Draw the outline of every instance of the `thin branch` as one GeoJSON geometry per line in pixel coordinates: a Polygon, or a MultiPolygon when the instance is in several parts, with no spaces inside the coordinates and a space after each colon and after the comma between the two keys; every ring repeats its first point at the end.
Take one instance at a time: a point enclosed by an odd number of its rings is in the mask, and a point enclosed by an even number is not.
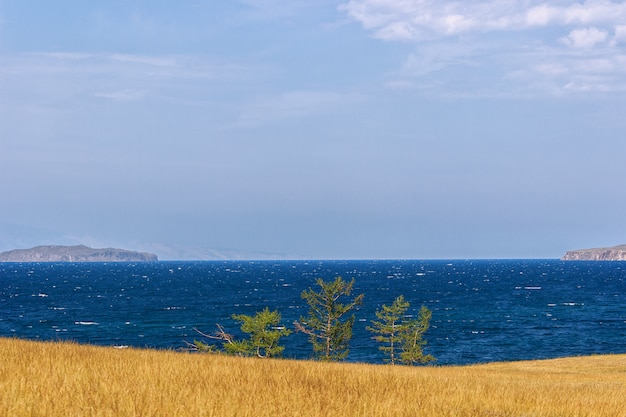
{"type": "Polygon", "coordinates": [[[214,334],[208,334],[204,333],[196,328],[192,329],[204,337],[215,340],[221,340],[226,342],[232,344],[235,338],[230,334],[226,333],[224,329],[220,324],[215,324],[218,329],[214,334]]]}
{"type": "Polygon", "coordinates": [[[316,333],[312,330],[310,330],[305,327],[300,323],[298,321],[294,321],[294,324],[296,332],[301,332],[319,339],[325,339],[327,338],[316,333]]]}

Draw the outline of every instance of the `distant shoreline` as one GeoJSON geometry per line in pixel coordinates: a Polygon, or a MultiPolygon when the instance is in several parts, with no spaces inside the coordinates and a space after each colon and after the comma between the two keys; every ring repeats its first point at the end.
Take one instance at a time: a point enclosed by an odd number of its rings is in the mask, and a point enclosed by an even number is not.
{"type": "Polygon", "coordinates": [[[567,251],[561,260],[568,261],[586,260],[589,261],[626,261],[626,245],[618,245],[618,246],[598,248],[582,249],[567,251]]]}
{"type": "Polygon", "coordinates": [[[67,246],[59,245],[43,245],[27,249],[16,249],[0,253],[0,262],[153,262],[158,261],[157,255],[151,253],[112,248],[95,249],[84,245],[67,246]]]}

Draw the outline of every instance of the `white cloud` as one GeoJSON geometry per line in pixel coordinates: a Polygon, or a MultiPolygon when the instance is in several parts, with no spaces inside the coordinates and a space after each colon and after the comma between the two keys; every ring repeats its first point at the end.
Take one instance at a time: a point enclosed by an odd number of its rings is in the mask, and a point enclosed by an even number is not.
{"type": "Polygon", "coordinates": [[[606,41],[608,37],[608,32],[593,27],[585,28],[572,30],[566,37],[561,38],[561,42],[574,48],[591,48],[598,44],[606,41]]]}
{"type": "Polygon", "coordinates": [[[622,60],[620,46],[626,44],[626,1],[586,0],[579,2],[568,0],[485,0],[467,1],[445,0],[349,0],[338,7],[375,38],[390,41],[414,42],[415,46],[402,68],[391,73],[386,85],[395,88],[418,88],[455,95],[500,95],[504,93],[536,94],[540,91],[551,95],[575,91],[592,91],[605,92],[624,91],[623,86],[626,82],[626,68],[617,64],[622,60]]]}
{"type": "Polygon", "coordinates": [[[529,8],[525,13],[525,23],[529,26],[544,26],[548,24],[552,21],[559,17],[559,10],[554,7],[550,7],[544,4],[545,5],[541,5],[529,8]]]}
{"type": "Polygon", "coordinates": [[[365,29],[372,31],[375,37],[388,40],[405,40],[410,39],[416,41],[475,32],[514,31],[554,25],[564,26],[618,24],[626,19],[626,3],[618,3],[607,0],[587,0],[582,3],[560,0],[544,1],[532,0],[453,1],[447,0],[351,0],[338,7],[355,20],[361,23],[365,29]]]}
{"type": "Polygon", "coordinates": [[[510,73],[510,78],[517,78],[520,84],[533,85],[549,91],[556,96],[569,93],[622,93],[626,92],[626,80],[622,73],[626,63],[626,54],[619,54],[608,56],[600,54],[595,56],[559,55],[558,51],[552,49],[552,54],[548,51],[544,54],[543,59],[536,59],[543,62],[533,64],[510,73]]]}

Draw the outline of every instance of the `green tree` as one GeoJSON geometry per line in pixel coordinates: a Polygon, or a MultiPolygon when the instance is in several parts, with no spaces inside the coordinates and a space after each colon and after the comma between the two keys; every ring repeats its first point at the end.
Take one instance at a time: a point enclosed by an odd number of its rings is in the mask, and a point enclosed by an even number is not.
{"type": "Polygon", "coordinates": [[[278,311],[270,311],[267,306],[264,310],[256,313],[253,317],[243,314],[235,314],[231,317],[242,324],[240,328],[244,333],[249,334],[249,338],[244,340],[233,340],[223,345],[227,354],[236,354],[244,356],[255,356],[263,358],[277,357],[281,356],[285,347],[278,344],[281,337],[290,335],[291,331],[280,325],[281,315],[278,311]]]}
{"type": "Polygon", "coordinates": [[[417,319],[407,321],[403,324],[403,328],[401,333],[402,337],[402,350],[400,356],[401,362],[406,365],[423,364],[437,360],[431,354],[424,354],[423,350],[427,343],[423,336],[430,326],[430,321],[433,313],[426,307],[422,306],[419,312],[417,319]]]}
{"type": "Polygon", "coordinates": [[[230,355],[253,356],[264,358],[277,357],[281,356],[285,346],[278,345],[280,338],[288,335],[292,332],[280,324],[281,314],[277,311],[271,311],[266,307],[263,311],[257,312],[254,316],[232,314],[232,318],[241,323],[240,329],[249,335],[248,339],[238,340],[231,334],[227,333],[221,325],[217,324],[217,331],[212,334],[207,334],[195,329],[194,330],[207,339],[218,340],[222,342],[223,350],[219,350],[215,344],[210,344],[203,340],[196,340],[192,343],[185,342],[189,351],[209,353],[218,353],[222,352],[230,355]]]}
{"type": "Polygon", "coordinates": [[[396,364],[399,360],[397,353],[401,348],[403,339],[402,334],[403,328],[402,319],[410,306],[409,302],[405,301],[402,295],[395,299],[391,306],[382,305],[381,310],[374,312],[379,321],[372,320],[372,326],[368,326],[366,329],[376,334],[373,338],[382,344],[379,349],[387,355],[386,361],[392,364],[396,364]]]}
{"type": "Polygon", "coordinates": [[[378,348],[387,355],[386,361],[393,365],[399,362],[407,365],[421,363],[427,363],[435,360],[434,356],[424,354],[423,349],[427,343],[422,336],[428,330],[432,313],[428,308],[422,305],[417,319],[406,319],[406,313],[411,304],[401,295],[395,299],[391,306],[383,305],[380,310],[376,311],[377,320],[372,320],[372,326],[368,326],[367,330],[375,333],[374,339],[383,344],[378,348]]]}
{"type": "Polygon", "coordinates": [[[301,317],[299,321],[295,321],[296,330],[307,334],[312,345],[314,354],[319,360],[341,360],[346,358],[349,352],[348,346],[352,335],[352,330],[355,319],[354,315],[346,317],[354,308],[362,304],[363,294],[359,295],[345,303],[341,302],[344,298],[350,296],[355,281],[346,282],[339,276],[333,281],[327,282],[317,278],[316,283],[321,288],[317,292],[310,288],[302,292],[301,297],[309,304],[309,312],[307,317],[301,317]]]}

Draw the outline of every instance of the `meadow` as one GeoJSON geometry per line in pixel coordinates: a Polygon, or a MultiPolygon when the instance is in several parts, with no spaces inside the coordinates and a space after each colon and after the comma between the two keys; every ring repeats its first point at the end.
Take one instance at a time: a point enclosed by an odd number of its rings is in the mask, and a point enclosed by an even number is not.
{"type": "Polygon", "coordinates": [[[470,417],[539,416],[626,416],[626,355],[608,355],[466,366],[418,367],[247,358],[146,349],[119,349],[63,342],[40,342],[1,338],[0,343],[0,416],[64,416],[220,416],[273,416],[386,416],[466,416],[470,417]]]}

